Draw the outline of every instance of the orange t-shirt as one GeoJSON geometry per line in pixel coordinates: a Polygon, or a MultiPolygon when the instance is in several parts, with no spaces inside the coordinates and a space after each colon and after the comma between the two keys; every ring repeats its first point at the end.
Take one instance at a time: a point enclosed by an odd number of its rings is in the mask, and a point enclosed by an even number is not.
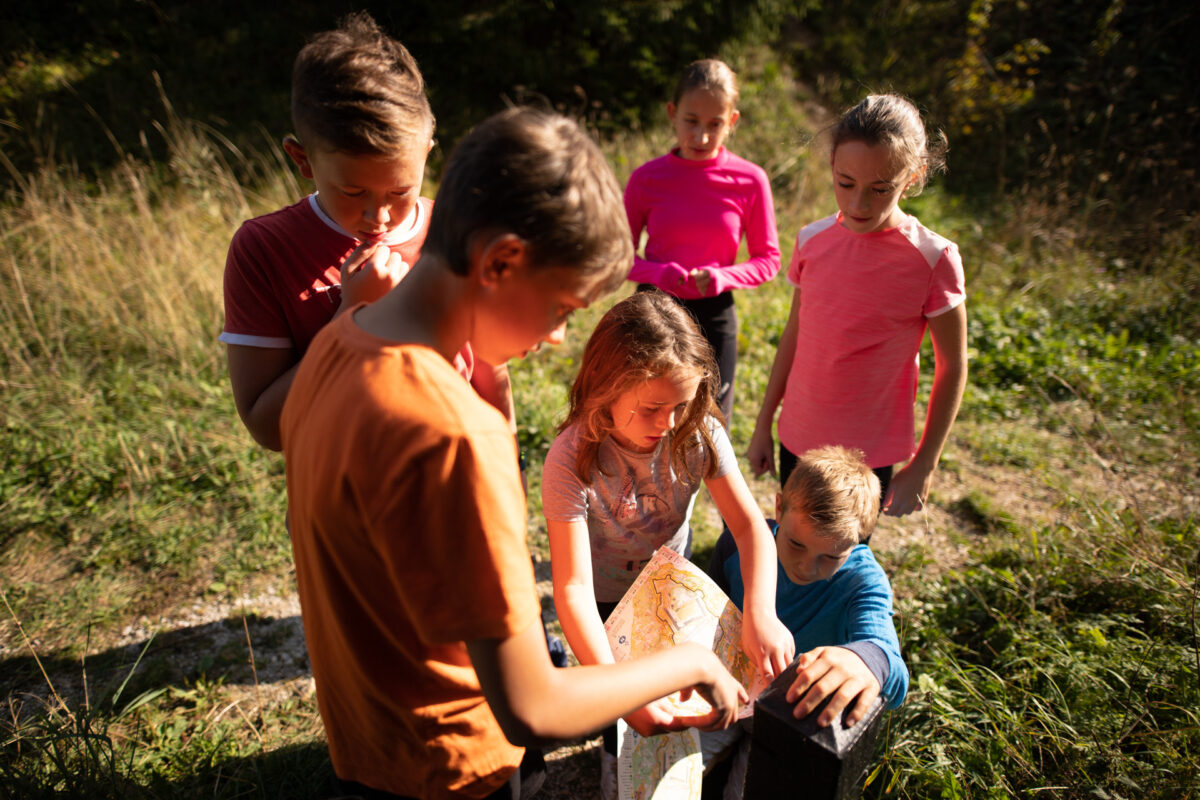
{"type": "Polygon", "coordinates": [[[339,777],[389,792],[417,797],[484,796],[499,787],[519,764],[524,752],[507,741],[487,704],[463,642],[515,635],[541,619],[530,559],[525,542],[525,506],[514,438],[500,413],[481,399],[445,359],[426,346],[393,344],[364,332],[347,312],[316,336],[289,392],[281,424],[287,475],[290,525],[305,634],[334,769],[339,777]]]}

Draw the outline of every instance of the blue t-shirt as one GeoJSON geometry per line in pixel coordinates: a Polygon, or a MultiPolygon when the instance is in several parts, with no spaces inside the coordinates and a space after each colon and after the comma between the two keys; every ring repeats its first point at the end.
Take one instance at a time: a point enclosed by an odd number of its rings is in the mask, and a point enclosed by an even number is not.
{"type": "MultiPolygon", "coordinates": [[[[793,635],[798,655],[819,646],[846,646],[860,655],[880,680],[882,692],[891,708],[899,706],[907,694],[909,674],[900,654],[900,647],[893,620],[893,598],[889,580],[868,546],[860,544],[854,548],[842,567],[828,579],[805,585],[798,585],[790,581],[781,565],[777,565],[776,613],[793,635]],[[870,645],[877,647],[886,660],[885,672],[872,663],[873,649],[870,645]]],[[[743,608],[744,594],[739,555],[735,550],[724,558],[720,542],[713,559],[723,558],[713,576],[739,608],[743,608]]]]}

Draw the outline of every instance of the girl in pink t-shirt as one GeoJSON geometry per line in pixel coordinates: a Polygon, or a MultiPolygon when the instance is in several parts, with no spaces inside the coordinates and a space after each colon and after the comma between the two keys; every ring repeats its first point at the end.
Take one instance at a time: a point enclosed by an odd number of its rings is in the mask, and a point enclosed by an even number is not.
{"type": "Polygon", "coordinates": [[[898,95],[872,95],[844,113],[832,131],[831,162],[838,213],[804,227],[798,234],[787,278],[796,290],[747,455],[754,474],[775,473],[771,427],[782,400],[779,430],[780,482],[785,482],[798,454],[822,445],[838,445],[861,449],[882,481],[884,512],[898,517],[924,507],[934,471],[960,403],[967,376],[965,291],[962,265],[956,244],[930,231],[899,208],[900,198],[920,192],[929,173],[944,168],[945,136],[929,140],[917,109],[898,95]],[[934,380],[920,443],[914,448],[914,418],[920,345],[927,327],[931,334],[935,360],[934,380]],[[893,465],[908,462],[892,477],[893,465]]]}
{"type": "Polygon", "coordinates": [[[781,265],[771,189],[764,169],[728,151],[723,144],[739,118],[737,78],[726,64],[711,58],[689,64],[666,108],[678,145],[667,154],[641,165],[630,177],[625,192],[625,205],[636,250],[644,230],[647,235],[643,256],[637,257],[629,277],[643,289],[659,287],[692,313],[715,352],[718,364],[718,405],[728,422],[733,406],[733,384],[737,358],[737,318],[732,289],[751,288],[775,277],[781,265]],[[747,242],[748,260],[739,263],[737,257],[743,236],[747,242]]]}

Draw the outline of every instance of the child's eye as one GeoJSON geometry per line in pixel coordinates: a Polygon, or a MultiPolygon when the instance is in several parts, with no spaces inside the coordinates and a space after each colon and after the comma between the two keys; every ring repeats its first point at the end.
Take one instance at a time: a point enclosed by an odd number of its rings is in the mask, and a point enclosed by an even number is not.
{"type": "Polygon", "coordinates": [[[848,182],[839,181],[838,186],[845,189],[849,189],[853,188],[853,183],[848,182]]]}
{"type": "Polygon", "coordinates": [[[359,197],[364,194],[364,190],[360,189],[342,189],[341,192],[344,195],[348,197],[359,197]]]}
{"type": "Polygon", "coordinates": [[[891,187],[884,187],[882,188],[875,188],[874,191],[877,195],[881,196],[885,196],[891,193],[892,189],[891,187]]]}

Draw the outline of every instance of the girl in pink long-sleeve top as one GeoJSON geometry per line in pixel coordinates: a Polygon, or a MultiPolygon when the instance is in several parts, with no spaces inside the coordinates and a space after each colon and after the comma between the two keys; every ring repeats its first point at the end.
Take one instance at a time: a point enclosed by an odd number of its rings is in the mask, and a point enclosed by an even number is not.
{"type": "Polygon", "coordinates": [[[719,368],[718,404],[728,421],[733,407],[733,385],[737,359],[737,318],[732,289],[752,288],[776,276],[781,264],[771,188],[764,169],[728,151],[723,144],[739,118],[737,81],[733,71],[720,60],[706,59],[688,65],[666,110],[676,133],[677,146],[665,155],[645,163],[632,173],[625,191],[625,205],[636,249],[645,230],[647,237],[643,255],[637,257],[629,277],[643,289],[660,288],[693,313],[714,350],[719,368]],[[747,243],[748,261],[736,261],[743,236],[747,243]]]}

